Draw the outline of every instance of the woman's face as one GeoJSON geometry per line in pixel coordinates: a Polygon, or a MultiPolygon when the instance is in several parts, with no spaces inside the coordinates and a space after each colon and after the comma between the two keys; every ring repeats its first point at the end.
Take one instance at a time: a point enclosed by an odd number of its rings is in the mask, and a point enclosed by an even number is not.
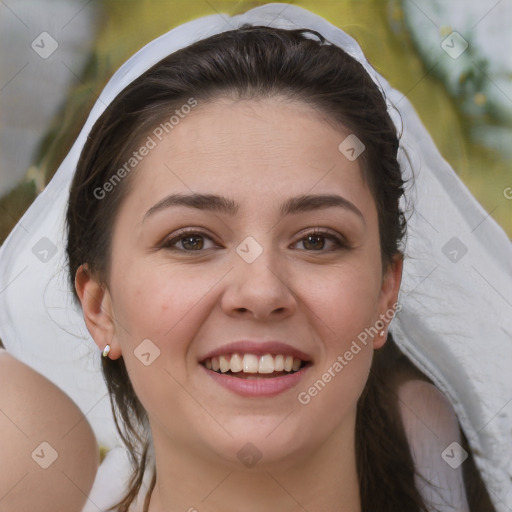
{"type": "Polygon", "coordinates": [[[155,441],[196,456],[238,465],[261,456],[260,466],[269,463],[294,464],[316,451],[327,440],[340,444],[353,432],[356,404],[366,382],[374,348],[383,344],[383,316],[389,321],[398,290],[401,269],[399,263],[384,275],[382,270],[376,206],[363,177],[358,159],[338,148],[350,133],[337,131],[306,104],[276,99],[235,101],[224,99],[198,106],[160,140],[151,134],[156,144],[139,163],[114,225],[109,286],[103,301],[105,316],[112,319],[112,340],[93,334],[102,349],[105,343],[112,344],[111,358],[123,356],[136,393],[149,415],[155,441]],[[296,358],[302,367],[296,374],[282,369],[296,358]]]}

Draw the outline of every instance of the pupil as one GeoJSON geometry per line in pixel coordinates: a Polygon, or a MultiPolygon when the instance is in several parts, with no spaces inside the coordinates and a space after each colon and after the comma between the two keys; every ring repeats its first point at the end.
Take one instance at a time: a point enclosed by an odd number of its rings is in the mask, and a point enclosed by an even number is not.
{"type": "Polygon", "coordinates": [[[191,235],[183,239],[182,244],[185,249],[198,249],[202,248],[202,241],[199,237],[195,235],[191,235]],[[190,243],[190,247],[185,246],[189,243],[190,243]]]}
{"type": "Polygon", "coordinates": [[[321,236],[313,235],[308,235],[307,240],[307,244],[311,243],[311,240],[315,240],[318,242],[317,243],[313,242],[312,244],[313,248],[323,248],[325,242],[321,236]],[[319,243],[318,244],[319,240],[321,240],[321,243],[319,243]]]}

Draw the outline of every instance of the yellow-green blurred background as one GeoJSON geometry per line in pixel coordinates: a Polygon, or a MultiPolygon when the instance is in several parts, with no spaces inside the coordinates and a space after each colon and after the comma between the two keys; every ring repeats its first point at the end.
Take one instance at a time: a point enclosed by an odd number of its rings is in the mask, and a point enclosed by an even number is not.
{"type": "MultiPolygon", "coordinates": [[[[322,16],[351,35],[359,42],[371,63],[395,87],[406,94],[415,107],[441,152],[482,205],[511,237],[512,233],[512,200],[505,197],[504,190],[512,186],[511,162],[503,155],[470,139],[469,132],[474,123],[494,123],[492,118],[470,116],[462,112],[456,98],[450,95],[440,79],[430,72],[420,56],[404,20],[403,2],[396,0],[297,0],[294,4],[308,9],[322,16]]],[[[100,11],[95,38],[85,66],[64,99],[59,112],[43,137],[37,154],[25,180],[6,196],[1,199],[0,242],[4,239],[22,213],[53,174],[77,135],[92,105],[106,82],[119,66],[137,50],[157,36],[186,21],[217,12],[235,14],[269,2],[261,1],[210,0],[104,0],[95,4],[100,11]]],[[[486,98],[481,94],[475,94],[474,103],[486,102],[486,98]]]]}

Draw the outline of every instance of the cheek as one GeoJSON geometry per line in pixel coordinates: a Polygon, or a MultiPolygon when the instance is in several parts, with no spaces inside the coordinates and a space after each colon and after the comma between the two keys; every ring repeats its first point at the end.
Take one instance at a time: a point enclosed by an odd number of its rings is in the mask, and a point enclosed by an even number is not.
{"type": "Polygon", "coordinates": [[[317,317],[316,323],[321,326],[327,350],[342,350],[344,346],[373,324],[378,316],[378,302],[380,290],[380,276],[371,265],[365,264],[364,257],[358,262],[351,261],[334,269],[330,268],[325,271],[325,275],[318,273],[303,281],[300,292],[306,305],[317,317]]]}
{"type": "Polygon", "coordinates": [[[316,320],[316,330],[323,338],[322,342],[323,352],[312,370],[310,375],[297,391],[296,397],[298,406],[306,418],[321,418],[321,423],[314,428],[328,435],[341,425],[346,424],[345,420],[355,414],[357,403],[366,383],[371,365],[373,353],[372,337],[368,335],[368,328],[374,323],[377,303],[375,287],[358,273],[350,277],[344,276],[330,282],[323,289],[323,293],[317,296],[316,311],[320,320],[316,320]]]}
{"type": "Polygon", "coordinates": [[[111,284],[116,293],[114,300],[116,317],[122,326],[116,333],[121,347],[124,360],[134,388],[141,401],[148,410],[152,410],[152,403],[158,410],[158,404],[161,400],[181,401],[182,390],[180,384],[186,383],[190,373],[197,366],[197,360],[189,355],[191,344],[213,306],[211,295],[220,279],[216,272],[198,271],[197,267],[182,265],[150,264],[142,259],[138,262],[126,263],[111,284]]]}
{"type": "Polygon", "coordinates": [[[329,383],[331,389],[339,384],[345,386],[354,384],[354,389],[361,387],[364,383],[371,361],[373,350],[372,337],[368,334],[377,317],[378,294],[370,279],[365,279],[358,271],[352,274],[333,278],[315,295],[310,294],[308,305],[315,314],[311,319],[316,325],[316,330],[322,338],[323,352],[321,356],[315,374],[315,378],[327,371],[324,381],[329,383]],[[345,380],[345,384],[340,383],[345,380]]]}
{"type": "Polygon", "coordinates": [[[136,344],[138,339],[150,338],[164,350],[170,336],[175,339],[173,333],[178,329],[191,323],[185,320],[188,315],[214,285],[215,279],[205,273],[191,271],[165,265],[153,265],[141,260],[141,264],[121,265],[123,272],[118,274],[117,279],[112,279],[112,286],[116,293],[114,300],[115,306],[114,310],[120,323],[126,327],[125,331],[127,336],[123,337],[136,344]]]}
{"type": "MultiPolygon", "coordinates": [[[[315,282],[323,284],[313,289],[304,282],[305,298],[308,308],[315,314],[310,317],[322,339],[323,352],[308,381],[297,391],[297,402],[307,409],[307,414],[319,415],[326,419],[325,429],[334,428],[341,418],[355,409],[359,397],[366,383],[371,365],[373,353],[372,337],[375,332],[371,328],[378,317],[378,300],[380,288],[380,273],[370,270],[376,266],[368,265],[363,256],[356,265],[352,261],[346,268],[338,267],[336,272],[330,270],[329,279],[320,279],[317,274],[315,282]],[[325,411],[330,411],[327,419],[325,411]]],[[[309,285],[315,281],[310,279],[309,285]]]]}
{"type": "Polygon", "coordinates": [[[216,282],[207,276],[186,275],[178,270],[144,264],[146,265],[128,264],[120,266],[124,271],[112,276],[112,287],[116,294],[113,298],[115,315],[118,325],[116,336],[121,346],[123,358],[134,389],[145,409],[152,414],[160,408],[162,402],[178,404],[184,397],[180,384],[187,380],[187,350],[199,326],[194,320],[199,309],[199,303],[216,282]]]}

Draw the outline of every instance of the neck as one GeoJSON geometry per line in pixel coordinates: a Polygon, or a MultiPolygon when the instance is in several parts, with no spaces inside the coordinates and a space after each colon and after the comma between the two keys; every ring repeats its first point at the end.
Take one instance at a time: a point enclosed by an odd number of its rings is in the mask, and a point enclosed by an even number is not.
{"type": "Polygon", "coordinates": [[[242,509],[246,512],[260,512],[264,510],[278,510],[284,512],[303,512],[307,510],[318,512],[361,512],[355,453],[354,418],[344,431],[335,431],[320,447],[316,447],[309,455],[286,466],[281,463],[263,465],[263,459],[250,469],[241,470],[234,465],[218,463],[219,457],[205,458],[192,455],[190,450],[181,449],[160,431],[153,429],[153,435],[156,458],[157,478],[148,512],[238,512],[242,509]]]}

